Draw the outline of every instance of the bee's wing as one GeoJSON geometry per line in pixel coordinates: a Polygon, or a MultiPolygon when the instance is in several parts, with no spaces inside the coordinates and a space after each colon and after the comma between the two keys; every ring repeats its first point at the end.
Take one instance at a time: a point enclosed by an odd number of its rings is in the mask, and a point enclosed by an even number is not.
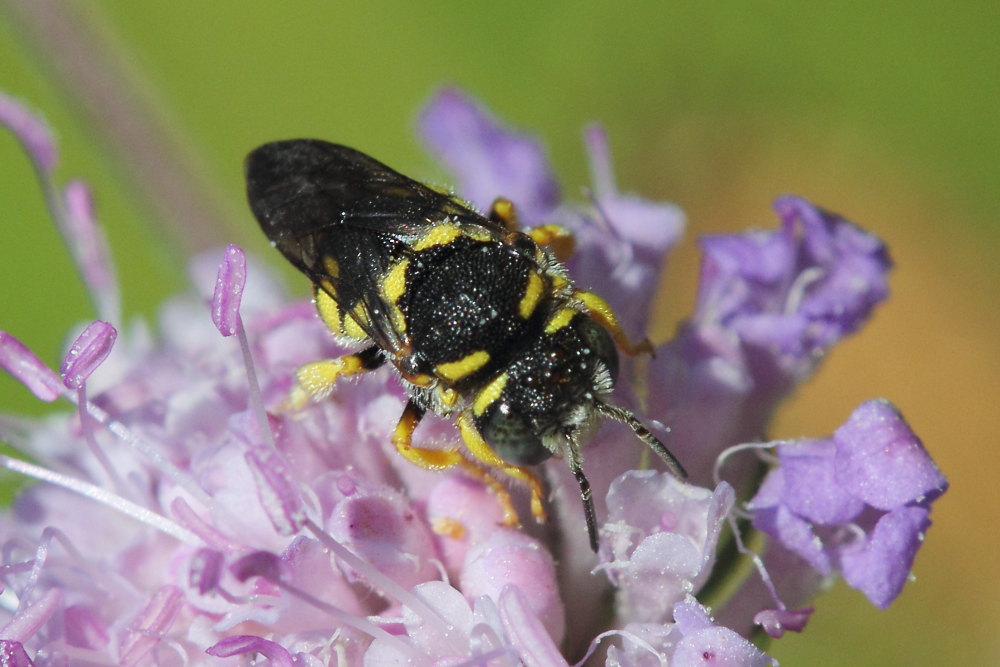
{"type": "Polygon", "coordinates": [[[248,197],[251,208],[265,234],[286,258],[348,311],[360,304],[365,316],[354,318],[376,344],[391,353],[401,353],[409,347],[404,333],[395,331],[388,316],[389,308],[381,299],[380,281],[391,265],[410,252],[410,244],[432,224],[449,218],[464,228],[475,228],[501,240],[505,231],[497,224],[476,213],[447,194],[432,189],[397,172],[357,150],[319,140],[303,139],[267,143],[250,153],[245,164],[248,197]]]}

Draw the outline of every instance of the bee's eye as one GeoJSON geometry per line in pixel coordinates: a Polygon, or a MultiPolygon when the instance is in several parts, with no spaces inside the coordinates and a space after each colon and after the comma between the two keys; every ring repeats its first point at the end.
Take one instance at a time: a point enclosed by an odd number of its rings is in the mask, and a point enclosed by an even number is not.
{"type": "Polygon", "coordinates": [[[533,258],[537,249],[537,245],[531,237],[521,232],[513,232],[508,235],[508,244],[521,254],[525,256],[533,258]]]}
{"type": "Polygon", "coordinates": [[[613,381],[617,379],[619,364],[618,355],[613,341],[606,330],[589,317],[581,317],[576,325],[577,330],[587,348],[606,366],[613,381]]]}
{"type": "Polygon", "coordinates": [[[522,415],[512,410],[507,402],[498,402],[488,410],[481,420],[477,420],[477,425],[484,439],[496,455],[506,462],[515,465],[535,465],[549,458],[553,454],[543,444],[530,421],[522,415]]]}

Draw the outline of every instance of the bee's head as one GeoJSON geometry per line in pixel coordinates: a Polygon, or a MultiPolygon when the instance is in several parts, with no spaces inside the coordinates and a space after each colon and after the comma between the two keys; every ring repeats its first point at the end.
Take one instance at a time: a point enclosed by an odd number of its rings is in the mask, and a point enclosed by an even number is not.
{"type": "Polygon", "coordinates": [[[597,522],[589,483],[583,471],[580,442],[598,414],[625,423],[636,435],[666,461],[668,468],[679,477],[686,476],[678,461],[654,435],[629,411],[604,401],[615,385],[618,368],[618,355],[612,338],[594,319],[583,313],[576,313],[562,326],[546,332],[528,352],[517,358],[478,395],[473,405],[473,422],[483,438],[497,456],[512,465],[532,465],[540,463],[555,454],[563,455],[579,484],[591,548],[598,551],[597,522]]]}
{"type": "Polygon", "coordinates": [[[596,406],[613,388],[618,370],[618,357],[612,339],[602,327],[586,314],[577,312],[562,326],[541,336],[525,353],[514,359],[494,386],[500,389],[494,398],[474,419],[476,427],[494,452],[506,462],[517,465],[538,464],[556,453],[563,454],[567,443],[575,443],[592,424],[596,406]]]}

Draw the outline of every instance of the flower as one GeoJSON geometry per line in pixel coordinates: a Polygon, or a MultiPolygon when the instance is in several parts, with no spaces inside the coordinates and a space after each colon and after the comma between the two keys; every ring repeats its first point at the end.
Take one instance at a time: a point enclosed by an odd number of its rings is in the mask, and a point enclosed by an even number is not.
{"type": "MultiPolygon", "coordinates": [[[[46,126],[17,102],[0,95],[0,121],[16,134],[34,163],[55,220],[64,229],[99,316],[71,344],[57,375],[11,334],[0,331],[0,365],[43,401],[67,400],[76,410],[38,420],[0,419],[0,436],[34,461],[0,456],[3,466],[41,481],[0,512],[3,540],[0,655],[7,664],[30,665],[32,660],[129,664],[209,663],[219,657],[262,656],[273,664],[565,665],[603,650],[612,665],[766,665],[774,662],[747,640],[753,622],[772,635],[803,629],[812,610],[790,608],[815,593],[821,577],[838,572],[882,607],[898,595],[929,522],[930,506],[947,485],[901,417],[884,402],[867,402],[828,440],[753,445],[776,450],[778,463],[745,509],[737,499],[756,481],[762,461],[712,478],[727,451],[764,433],[771,413],[839,339],[857,330],[885,295],[889,260],[881,240],[797,197],[778,199],[779,230],[707,238],[698,307],[646,369],[650,415],[671,426],[669,445],[692,473],[687,482],[642,465],[643,447],[621,424],[606,424],[594,434],[583,455],[601,525],[599,556],[589,550],[577,482],[561,461],[545,463],[552,520],[547,526],[507,527],[491,488],[459,473],[418,470],[395,453],[389,437],[407,399],[398,380],[384,368],[338,387],[331,398],[292,411],[287,406],[296,367],[343,353],[307,302],[290,300],[257,261],[235,246],[192,262],[192,282],[202,290],[165,303],[156,335],[122,323],[114,275],[89,194],[80,182],[59,190],[53,180],[56,151],[46,126]],[[719,589],[740,571],[716,555],[720,545],[734,544],[758,569],[730,598],[713,599],[716,619],[698,596],[719,589]],[[763,559],[742,547],[740,511],[773,540],[763,559]]],[[[594,185],[585,201],[566,200],[539,143],[505,127],[476,101],[453,89],[433,98],[420,117],[423,138],[457,177],[458,193],[484,208],[499,194],[513,201],[524,224],[555,223],[574,231],[577,246],[569,270],[583,287],[596,286],[636,340],[648,326],[652,294],[667,254],[684,229],[677,207],[621,193],[613,181],[607,138],[597,126],[585,132],[594,185]]],[[[451,446],[457,434],[447,421],[428,417],[415,435],[420,446],[451,446]]],[[[618,400],[638,402],[623,382],[618,400]]]]}
{"type": "Polygon", "coordinates": [[[681,482],[669,474],[646,470],[625,472],[613,482],[608,494],[608,519],[604,531],[611,555],[602,567],[616,587],[618,612],[637,622],[664,622],[670,619],[674,606],[693,591],[700,589],[710,574],[720,533],[734,504],[734,491],[728,483],[722,481],[714,491],[681,482]]]}
{"type": "Polygon", "coordinates": [[[886,608],[899,595],[908,576],[916,553],[930,523],[930,504],[947,489],[947,483],[917,438],[893,406],[885,401],[876,400],[863,403],[830,438],[784,444],[777,447],[780,467],[772,470],[747,508],[753,513],[754,525],[825,575],[839,569],[849,585],[862,591],[878,608],[886,608]]]}
{"type": "Polygon", "coordinates": [[[775,663],[745,638],[730,629],[715,625],[704,607],[691,596],[674,605],[672,613],[675,623],[666,625],[653,623],[631,623],[626,628],[622,650],[612,646],[608,653],[609,664],[615,664],[653,667],[663,663],[658,658],[663,655],[670,655],[670,664],[693,665],[710,665],[714,667],[764,667],[775,663]]]}

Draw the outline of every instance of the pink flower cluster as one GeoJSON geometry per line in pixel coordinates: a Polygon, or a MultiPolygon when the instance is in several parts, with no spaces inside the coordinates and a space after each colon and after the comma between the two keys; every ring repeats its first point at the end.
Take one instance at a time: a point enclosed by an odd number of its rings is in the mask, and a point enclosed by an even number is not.
{"type": "MultiPolygon", "coordinates": [[[[621,425],[602,426],[584,451],[601,526],[600,556],[589,550],[576,483],[561,461],[545,463],[551,519],[546,526],[505,527],[491,490],[459,473],[417,470],[394,452],[389,437],[406,401],[398,380],[385,368],[339,386],[330,399],[293,412],[285,406],[298,365],[342,354],[307,302],[292,300],[237,246],[193,262],[192,281],[204,291],[165,303],[156,332],[121,321],[112,265],[85,186],[54,184],[55,147],[45,126],[16,101],[0,95],[0,121],[15,133],[36,167],[54,218],[71,246],[99,316],[71,343],[58,375],[11,335],[0,331],[0,364],[43,401],[65,400],[76,408],[38,421],[0,416],[0,439],[31,456],[31,462],[0,455],[0,465],[38,480],[0,513],[0,661],[4,664],[242,664],[238,655],[271,665],[564,665],[604,652],[608,665],[768,665],[774,662],[748,640],[754,622],[771,635],[804,628],[810,609],[795,609],[837,570],[881,607],[898,595],[929,522],[930,505],[947,484],[900,416],[884,402],[867,403],[829,440],[754,445],[758,450],[778,447],[777,463],[749,505],[733,492],[756,479],[766,459],[742,454],[725,467],[726,482],[712,475],[724,451],[763,434],[775,406],[840,338],[856,330],[886,293],[887,252],[879,239],[797,197],[777,200],[780,229],[707,239],[698,310],[648,366],[649,417],[670,425],[669,445],[692,474],[688,484],[642,465],[643,446],[621,425]],[[697,596],[734,575],[733,558],[751,558],[758,569],[729,599],[712,598],[716,618],[697,596]],[[742,547],[740,516],[772,537],[763,558],[742,547]]],[[[433,152],[456,174],[459,194],[482,208],[500,194],[515,202],[525,223],[559,222],[578,236],[572,276],[610,301],[633,337],[642,337],[665,256],[684,228],[677,207],[623,194],[614,185],[605,135],[595,127],[585,133],[594,180],[588,201],[566,201],[538,142],[507,129],[473,100],[446,89],[422,112],[421,132],[433,152]]],[[[429,417],[416,434],[425,447],[457,444],[453,426],[429,417]]]]}

